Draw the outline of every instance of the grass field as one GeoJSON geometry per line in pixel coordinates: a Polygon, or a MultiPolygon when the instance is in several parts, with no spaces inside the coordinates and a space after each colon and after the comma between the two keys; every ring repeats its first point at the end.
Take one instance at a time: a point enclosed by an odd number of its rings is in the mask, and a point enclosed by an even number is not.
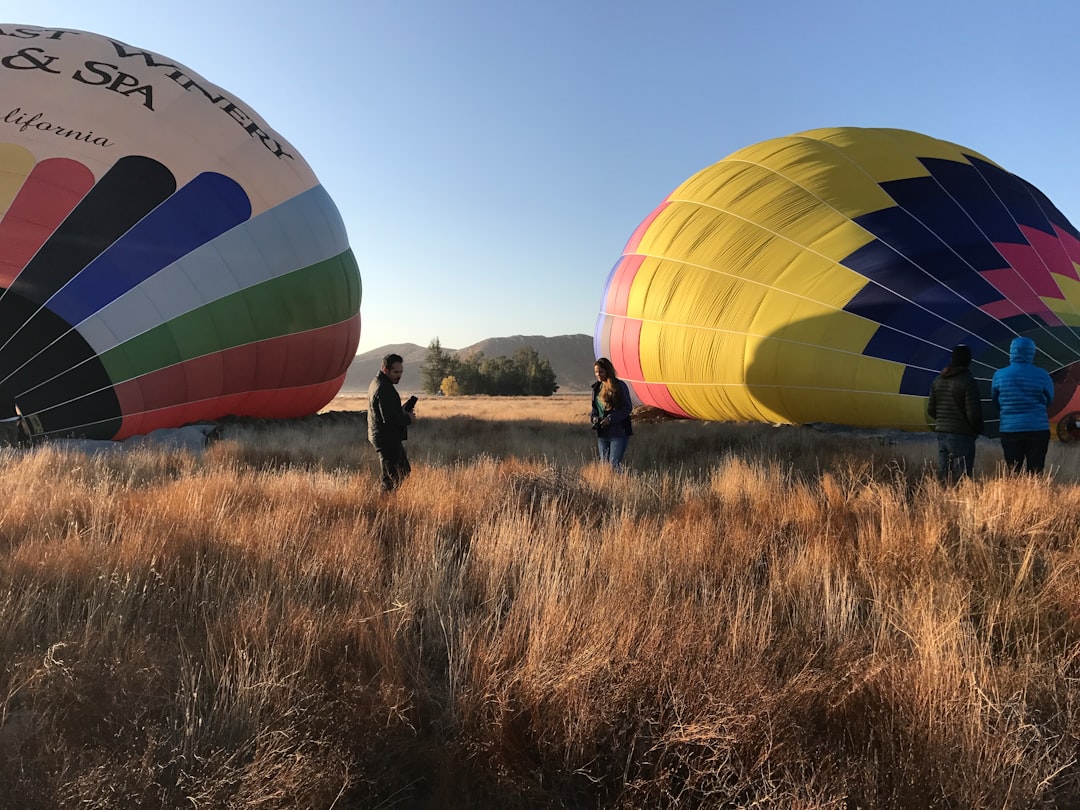
{"type": "Polygon", "coordinates": [[[383,495],[355,397],[330,403],[336,417],[275,425],[232,425],[202,454],[155,450],[86,456],[57,445],[0,452],[0,475],[7,497],[0,507],[0,808],[180,808],[1060,808],[1080,806],[1080,658],[1079,447],[1053,445],[1045,478],[1006,478],[995,443],[980,443],[975,480],[945,491],[932,478],[933,439],[675,421],[638,423],[623,476],[595,463],[585,397],[424,399],[408,445],[415,472],[397,494],[383,495]]]}
{"type": "MultiPolygon", "coordinates": [[[[429,396],[419,393],[420,401],[417,407],[417,413],[420,418],[442,418],[462,416],[488,420],[506,420],[519,421],[527,419],[563,424],[587,425],[590,406],[589,391],[581,393],[569,394],[558,394],[548,397],[513,397],[467,396],[457,397],[429,396]]],[[[367,393],[356,395],[343,395],[335,398],[323,411],[364,411],[367,406],[367,393]]]]}

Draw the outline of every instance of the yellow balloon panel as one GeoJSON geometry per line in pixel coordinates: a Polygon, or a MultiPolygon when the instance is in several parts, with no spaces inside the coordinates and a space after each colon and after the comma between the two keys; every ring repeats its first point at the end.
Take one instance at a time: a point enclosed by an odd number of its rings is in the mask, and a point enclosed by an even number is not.
{"type": "Polygon", "coordinates": [[[802,245],[813,239],[825,229],[851,223],[849,219],[804,188],[762,167],[742,164],[724,164],[698,189],[706,194],[700,197],[671,197],[672,202],[685,201],[685,205],[696,207],[706,214],[713,210],[716,217],[727,216],[743,220],[748,227],[755,227],[783,235],[789,240],[802,245]]]}
{"type": "Polygon", "coordinates": [[[771,336],[788,343],[827,347],[848,353],[861,354],[876,331],[876,324],[860,317],[805,298],[774,290],[757,310],[749,314],[744,330],[754,335],[771,336]]]}
{"type": "Polygon", "coordinates": [[[890,203],[888,195],[869,177],[864,169],[845,158],[840,151],[813,140],[794,137],[771,141],[759,147],[741,150],[720,163],[699,173],[709,175],[723,171],[722,167],[729,163],[751,163],[772,174],[777,182],[781,180],[801,188],[808,194],[848,218],[867,210],[874,210],[890,203]]]}
{"type": "Polygon", "coordinates": [[[908,179],[929,174],[925,164],[926,159],[936,159],[968,163],[968,156],[979,158],[985,162],[993,164],[979,153],[952,143],[909,131],[894,129],[869,129],[835,128],[810,131],[802,135],[807,138],[819,141],[828,147],[840,151],[846,160],[864,172],[876,183],[908,179]]]}
{"type": "Polygon", "coordinates": [[[7,213],[15,197],[34,165],[35,159],[28,149],[12,144],[0,144],[0,218],[7,213]]]}
{"type": "Polygon", "coordinates": [[[1066,324],[1073,327],[1080,327],[1080,315],[1072,302],[1080,301],[1080,279],[1055,274],[1055,279],[1065,296],[1065,300],[1050,298],[1042,298],[1043,302],[1066,324]]]}
{"type": "Polygon", "coordinates": [[[774,286],[795,296],[821,305],[823,309],[842,309],[865,284],[865,280],[841,265],[817,252],[811,247],[800,252],[784,267],[774,282],[774,286]]]}
{"type": "Polygon", "coordinates": [[[739,277],[771,286],[783,277],[785,287],[801,293],[832,301],[841,307],[848,299],[838,299],[836,293],[840,289],[854,290],[863,287],[866,281],[845,268],[837,266],[837,254],[870,241],[866,233],[850,222],[830,221],[831,217],[813,217],[820,225],[820,237],[812,243],[799,243],[786,234],[744,219],[682,203],[673,203],[666,206],[653,223],[655,228],[633,253],[642,256],[676,260],[684,273],[695,267],[721,275],[730,275],[725,268],[737,265],[739,277]],[[813,272],[805,281],[793,269],[801,271],[817,260],[831,266],[835,275],[822,285],[813,272]]]}

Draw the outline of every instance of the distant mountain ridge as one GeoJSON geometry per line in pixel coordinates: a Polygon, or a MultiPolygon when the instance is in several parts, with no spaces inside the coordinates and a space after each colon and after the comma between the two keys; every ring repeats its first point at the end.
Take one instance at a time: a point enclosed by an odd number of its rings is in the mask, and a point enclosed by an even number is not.
{"type": "MultiPolygon", "coordinates": [[[[593,380],[593,337],[584,333],[551,337],[519,335],[486,339],[462,349],[442,348],[446,352],[463,358],[481,351],[488,357],[512,356],[518,349],[530,347],[549,361],[555,373],[559,393],[587,390],[593,380]]],[[[404,374],[398,386],[399,391],[419,393],[422,389],[420,369],[427,357],[428,347],[408,343],[404,344],[389,344],[357,355],[348,371],[342,393],[357,393],[365,391],[380,367],[382,357],[391,352],[402,355],[404,362],[404,374]]]]}

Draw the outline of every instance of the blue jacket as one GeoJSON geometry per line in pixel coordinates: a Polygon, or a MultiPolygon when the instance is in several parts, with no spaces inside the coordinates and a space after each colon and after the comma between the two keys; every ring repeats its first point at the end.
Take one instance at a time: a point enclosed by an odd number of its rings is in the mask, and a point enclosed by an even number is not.
{"type": "Polygon", "coordinates": [[[1049,429],[1048,409],[1054,398],[1054,386],[1049,373],[1033,364],[1036,349],[1034,341],[1026,337],[1016,337],[1010,345],[1010,365],[995,372],[991,384],[991,397],[994,404],[998,406],[1000,414],[999,432],[1016,432],[1043,431],[1049,429]]]}

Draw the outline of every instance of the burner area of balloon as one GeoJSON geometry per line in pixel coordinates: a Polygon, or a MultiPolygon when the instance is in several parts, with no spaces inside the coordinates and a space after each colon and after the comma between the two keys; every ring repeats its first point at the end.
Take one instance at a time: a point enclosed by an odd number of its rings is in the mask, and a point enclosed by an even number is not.
{"type": "Polygon", "coordinates": [[[998,415],[988,396],[992,374],[1009,362],[1009,343],[1021,334],[1036,341],[1036,363],[1051,372],[1058,390],[1050,416],[1061,438],[1072,438],[1078,429],[1059,427],[1080,409],[1075,366],[1080,359],[1080,233],[1038,188],[970,148],[901,129],[836,128],[815,130],[750,146],[695,174],[672,192],[635,230],[607,279],[595,333],[596,354],[609,357],[640,401],[678,415],[708,420],[805,424],[821,422],[927,431],[926,399],[931,383],[960,342],[972,347],[972,370],[982,389],[989,433],[996,434],[998,415]]]}

